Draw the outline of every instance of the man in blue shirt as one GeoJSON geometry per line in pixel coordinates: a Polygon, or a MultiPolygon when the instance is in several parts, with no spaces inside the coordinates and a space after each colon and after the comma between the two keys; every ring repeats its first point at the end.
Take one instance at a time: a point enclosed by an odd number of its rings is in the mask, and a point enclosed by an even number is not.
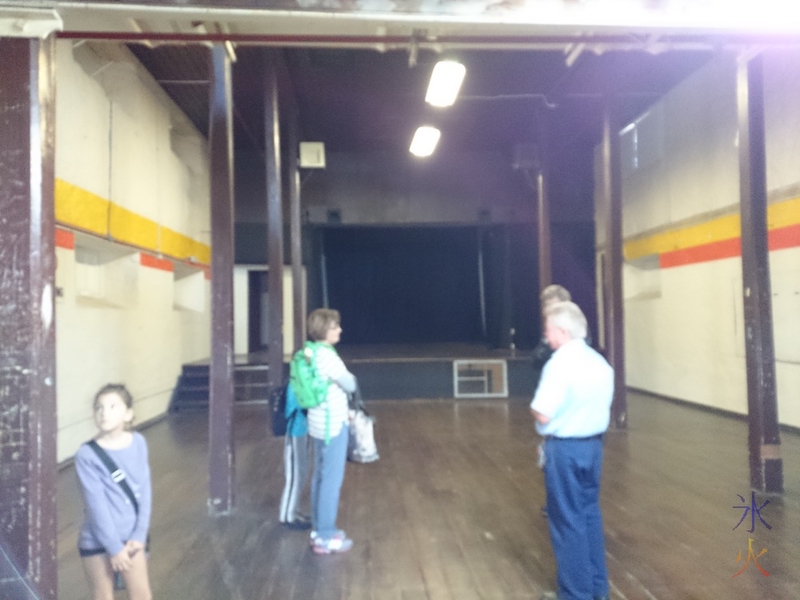
{"type": "Polygon", "coordinates": [[[607,600],[609,592],[602,519],[599,503],[603,443],[602,436],[609,424],[611,403],[613,395],[613,370],[602,356],[586,344],[587,322],[580,308],[572,302],[559,302],[545,308],[545,337],[555,353],[545,365],[530,408],[536,420],[536,429],[545,439],[543,446],[543,464],[551,540],[557,566],[558,592],[547,592],[542,600],[607,600]]]}

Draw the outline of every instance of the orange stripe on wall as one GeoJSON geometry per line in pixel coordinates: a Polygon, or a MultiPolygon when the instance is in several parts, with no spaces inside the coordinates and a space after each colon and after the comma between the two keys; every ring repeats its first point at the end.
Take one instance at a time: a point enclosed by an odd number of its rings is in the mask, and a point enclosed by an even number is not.
{"type": "MultiPolygon", "coordinates": [[[[731,239],[692,247],[671,252],[662,253],[659,258],[660,268],[668,268],[734,257],[741,255],[741,241],[739,237],[731,239]]],[[[772,229],[768,233],[768,243],[770,251],[791,248],[800,247],[800,224],[772,229]]]]}
{"type": "Polygon", "coordinates": [[[661,268],[668,268],[738,256],[741,256],[741,242],[740,238],[735,238],[661,254],[659,260],[661,268]]]}
{"type": "Polygon", "coordinates": [[[771,230],[768,233],[769,250],[776,250],[796,247],[800,246],[800,224],[796,224],[771,230]]]}
{"type": "Polygon", "coordinates": [[[55,245],[62,248],[69,249],[74,249],[75,245],[74,234],[70,231],[56,227],[55,232],[55,245]]]}
{"type": "Polygon", "coordinates": [[[173,272],[174,268],[173,262],[167,259],[162,259],[152,255],[142,252],[140,254],[140,263],[141,265],[166,271],[173,272]]]}

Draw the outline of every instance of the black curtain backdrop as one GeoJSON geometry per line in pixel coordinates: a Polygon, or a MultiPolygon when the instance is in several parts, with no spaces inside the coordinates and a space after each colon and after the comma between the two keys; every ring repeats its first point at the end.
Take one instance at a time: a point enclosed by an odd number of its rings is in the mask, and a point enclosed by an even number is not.
{"type": "Polygon", "coordinates": [[[327,228],[324,234],[324,250],[326,255],[329,304],[342,313],[343,343],[395,344],[404,343],[461,342],[483,343],[480,313],[477,234],[475,228],[427,228],[327,228]]]}
{"type": "MultiPolygon", "coordinates": [[[[321,290],[311,294],[320,254],[324,250],[326,256],[329,305],[342,313],[344,344],[484,343],[492,347],[506,347],[510,344],[509,329],[514,327],[516,347],[522,349],[534,347],[541,335],[535,224],[467,226],[465,227],[315,227],[315,246],[309,272],[309,310],[321,305],[321,290]],[[479,239],[483,241],[487,333],[484,338],[481,322],[478,269],[479,239]]],[[[591,223],[553,224],[553,281],[566,286],[587,315],[593,341],[597,339],[597,328],[594,270],[594,231],[591,223]]]]}

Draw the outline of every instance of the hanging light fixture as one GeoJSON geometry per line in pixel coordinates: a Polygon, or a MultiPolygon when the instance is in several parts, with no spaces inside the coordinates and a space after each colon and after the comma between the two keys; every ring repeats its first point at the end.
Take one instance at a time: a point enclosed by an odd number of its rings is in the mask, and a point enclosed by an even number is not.
{"type": "Polygon", "coordinates": [[[421,126],[416,131],[411,143],[409,151],[416,156],[421,157],[426,157],[432,154],[439,140],[441,134],[439,130],[433,127],[427,126],[421,126]]]}
{"type": "Polygon", "coordinates": [[[434,66],[425,99],[429,104],[439,107],[445,107],[450,106],[454,103],[459,91],[466,73],[466,69],[464,65],[458,62],[451,60],[444,60],[439,62],[434,66]]]}

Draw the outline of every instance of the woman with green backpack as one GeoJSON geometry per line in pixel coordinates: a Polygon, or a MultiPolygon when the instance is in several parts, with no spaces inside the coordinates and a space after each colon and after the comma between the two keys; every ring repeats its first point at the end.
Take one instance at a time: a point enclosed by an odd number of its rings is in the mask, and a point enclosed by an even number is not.
{"type": "Polygon", "coordinates": [[[339,312],[331,309],[317,309],[308,316],[308,334],[312,341],[307,343],[296,354],[292,362],[292,382],[300,405],[308,407],[308,425],[314,448],[314,466],[311,490],[312,520],[311,547],[316,554],[329,554],[346,552],[352,548],[353,543],[342,530],[335,528],[341,488],[344,476],[349,436],[348,427],[348,395],[356,390],[356,379],[347,369],[334,347],[339,342],[342,331],[339,312]]]}

